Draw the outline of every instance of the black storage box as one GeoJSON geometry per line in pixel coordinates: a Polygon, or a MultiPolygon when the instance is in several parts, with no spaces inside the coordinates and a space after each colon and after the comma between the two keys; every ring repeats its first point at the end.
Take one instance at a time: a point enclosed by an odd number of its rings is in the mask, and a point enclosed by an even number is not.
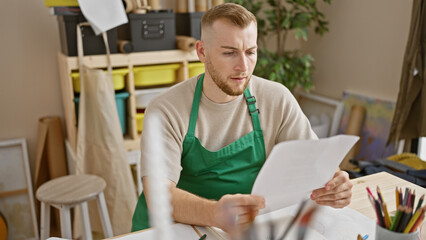
{"type": "Polygon", "coordinates": [[[133,13],[129,14],[130,26],[130,39],[136,52],[141,51],[169,50],[176,49],[176,44],[175,17],[175,13],[171,12],[149,12],[145,14],[137,14],[133,13]]]}
{"type": "Polygon", "coordinates": [[[193,12],[189,13],[177,13],[176,16],[176,34],[179,35],[189,36],[199,40],[201,39],[201,19],[204,12],[193,12]]]}
{"type": "MultiPolygon", "coordinates": [[[[87,22],[83,15],[64,15],[62,16],[57,16],[59,28],[60,35],[61,47],[63,53],[69,56],[77,56],[77,34],[76,30],[77,24],[83,22],[87,22]]],[[[82,30],[83,48],[84,55],[89,55],[106,54],[106,50],[104,42],[101,34],[97,36],[94,32],[90,26],[82,26],[81,29],[82,30]]],[[[117,53],[117,32],[116,28],[115,28],[108,31],[107,32],[108,41],[111,53],[117,53]]]]}

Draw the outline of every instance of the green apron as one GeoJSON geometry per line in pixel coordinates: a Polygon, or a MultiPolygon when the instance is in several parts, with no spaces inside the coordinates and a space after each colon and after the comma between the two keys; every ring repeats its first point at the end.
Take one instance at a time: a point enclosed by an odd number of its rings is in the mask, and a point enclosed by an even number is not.
{"type": "MultiPolygon", "coordinates": [[[[202,74],[196,85],[190,118],[188,131],[183,143],[183,150],[181,160],[182,169],[179,181],[177,187],[207,199],[212,199],[219,200],[224,194],[234,194],[239,193],[246,194],[250,193],[255,180],[266,158],[263,134],[260,123],[259,116],[259,110],[255,107],[256,100],[247,87],[244,94],[252,121],[254,130],[227,146],[215,152],[210,151],[204,148],[198,139],[194,135],[198,114],[198,110],[202,92],[204,74],[202,74]]],[[[141,193],[132,220],[132,231],[142,230],[150,227],[145,196],[141,193]]]]}

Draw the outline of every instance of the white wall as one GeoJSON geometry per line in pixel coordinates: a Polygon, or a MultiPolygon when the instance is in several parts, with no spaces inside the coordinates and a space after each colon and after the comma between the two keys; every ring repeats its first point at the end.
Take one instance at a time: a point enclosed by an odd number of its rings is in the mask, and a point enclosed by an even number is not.
{"type": "Polygon", "coordinates": [[[411,14],[412,0],[377,0],[373,1],[367,0],[340,0],[332,1],[331,5],[322,4],[321,8],[325,14],[330,24],[329,27],[330,31],[322,37],[310,33],[308,42],[304,44],[304,49],[312,54],[315,59],[316,70],[313,75],[315,87],[315,93],[337,99],[341,98],[343,90],[351,90],[355,92],[388,100],[396,101],[399,87],[403,58],[408,37],[411,14]]]}
{"type": "Polygon", "coordinates": [[[22,137],[26,137],[32,173],[34,171],[35,153],[36,149],[38,118],[49,115],[58,115],[63,117],[62,105],[56,58],[56,54],[59,49],[59,36],[55,17],[49,15],[49,10],[44,5],[44,0],[23,0],[15,1],[1,0],[0,5],[0,71],[1,75],[0,82],[0,140],[22,137]]]}

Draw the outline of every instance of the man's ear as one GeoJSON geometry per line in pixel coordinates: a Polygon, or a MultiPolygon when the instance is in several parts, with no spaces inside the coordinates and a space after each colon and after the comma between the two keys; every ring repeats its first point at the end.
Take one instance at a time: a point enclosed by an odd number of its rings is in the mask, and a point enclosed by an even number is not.
{"type": "Polygon", "coordinates": [[[204,63],[205,63],[206,55],[205,43],[203,41],[199,40],[197,40],[196,43],[196,51],[200,61],[204,63]]]}

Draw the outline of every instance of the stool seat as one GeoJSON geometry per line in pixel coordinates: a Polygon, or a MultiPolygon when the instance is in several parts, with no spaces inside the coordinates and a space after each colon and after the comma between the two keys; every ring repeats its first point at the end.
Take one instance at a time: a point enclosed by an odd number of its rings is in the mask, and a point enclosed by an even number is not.
{"type": "Polygon", "coordinates": [[[90,200],[96,198],[99,193],[103,192],[106,186],[105,181],[101,178],[97,176],[91,175],[69,175],[57,178],[56,178],[45,183],[39,187],[36,193],[37,199],[43,202],[50,204],[54,204],[61,205],[59,204],[73,205],[90,200]]]}
{"type": "Polygon", "coordinates": [[[88,207],[88,200],[96,199],[101,222],[105,237],[108,238],[113,236],[112,228],[103,192],[106,187],[106,182],[100,177],[92,175],[86,175],[69,175],[53,179],[41,185],[36,192],[36,196],[41,204],[41,222],[40,227],[41,239],[44,240],[48,238],[50,231],[50,208],[51,206],[59,209],[61,221],[61,232],[62,238],[70,239],[72,238],[70,209],[79,205],[82,217],[83,239],[88,240],[92,240],[92,235],[91,231],[88,207]]]}

